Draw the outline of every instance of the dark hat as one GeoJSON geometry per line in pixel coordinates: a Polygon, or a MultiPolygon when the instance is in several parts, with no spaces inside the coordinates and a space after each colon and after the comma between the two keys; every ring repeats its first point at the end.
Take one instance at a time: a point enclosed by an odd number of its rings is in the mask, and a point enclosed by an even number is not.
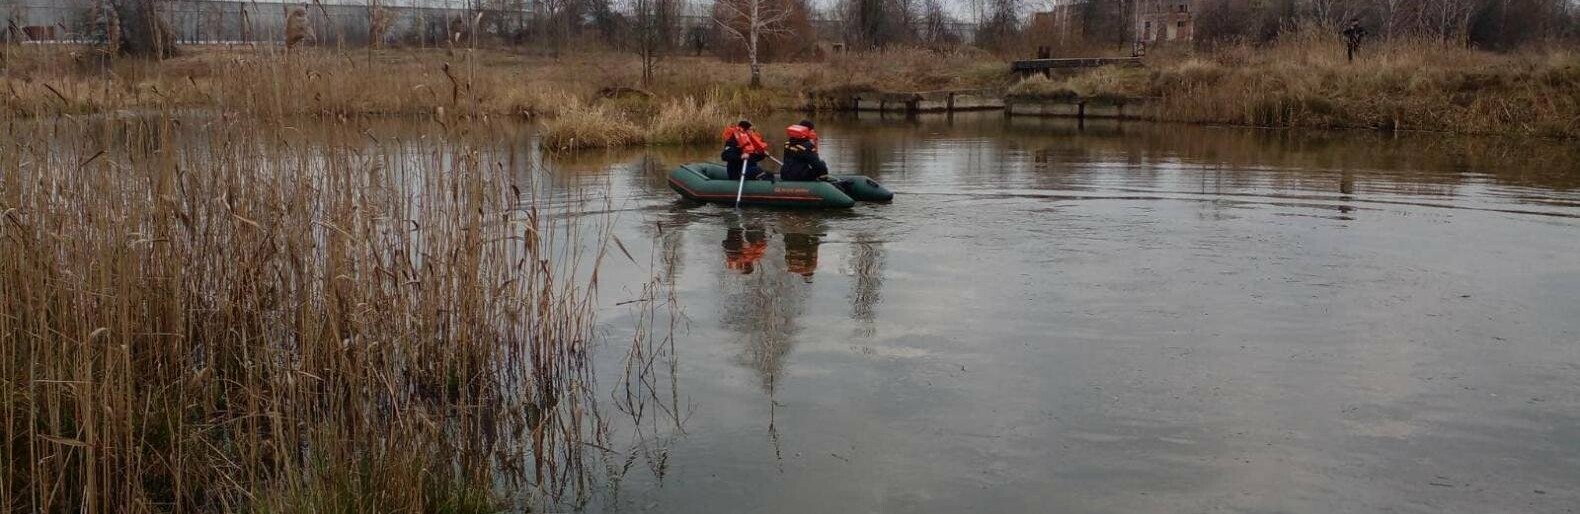
{"type": "Polygon", "coordinates": [[[748,120],[743,120],[739,121],[737,125],[741,128],[748,128],[752,127],[752,123],[748,120]]]}
{"type": "Polygon", "coordinates": [[[808,119],[804,119],[799,122],[799,124],[810,129],[814,127],[814,123],[808,119]]]}

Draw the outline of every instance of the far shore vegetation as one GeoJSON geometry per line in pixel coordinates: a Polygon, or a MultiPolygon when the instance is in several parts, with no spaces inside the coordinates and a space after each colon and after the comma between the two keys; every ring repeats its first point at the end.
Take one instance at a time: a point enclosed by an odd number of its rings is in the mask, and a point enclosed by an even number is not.
{"type": "Polygon", "coordinates": [[[370,8],[363,26],[313,32],[319,10],[294,8],[274,41],[171,46],[168,22],[137,30],[116,18],[142,19],[159,10],[157,0],[79,0],[88,6],[73,43],[19,44],[14,30],[0,60],[0,113],[20,117],[133,112],[149,109],[205,109],[258,117],[395,115],[535,118],[545,124],[545,145],[554,149],[706,142],[729,120],[768,112],[830,108],[833,100],[866,93],[985,89],[1015,100],[1146,102],[1145,116],[1163,121],[1287,128],[1350,128],[1580,138],[1580,15],[1558,0],[1444,1],[1465,3],[1452,23],[1427,16],[1426,6],[1400,0],[1385,12],[1369,2],[1297,2],[1290,13],[1270,13],[1223,0],[1180,2],[1193,14],[1191,41],[1139,42],[1126,17],[1097,2],[1028,17],[1017,14],[1033,9],[1011,0],[991,1],[978,25],[959,23],[930,1],[902,14],[886,3],[877,8],[890,23],[862,23],[861,0],[846,0],[823,17],[847,16],[838,35],[812,23],[812,8],[799,0],[729,0],[714,7],[717,30],[679,27],[674,0],[638,0],[615,6],[614,19],[549,30],[526,21],[503,25],[484,10],[475,18],[451,20],[436,39],[427,33],[393,34],[385,8],[370,8]],[[1037,56],[1066,57],[1126,56],[1144,53],[1140,67],[1110,67],[1023,78],[1010,72],[1010,61],[1037,56]],[[1366,30],[1349,61],[1343,30],[1348,20],[1366,30]],[[749,45],[754,29],[761,48],[749,45]]]}

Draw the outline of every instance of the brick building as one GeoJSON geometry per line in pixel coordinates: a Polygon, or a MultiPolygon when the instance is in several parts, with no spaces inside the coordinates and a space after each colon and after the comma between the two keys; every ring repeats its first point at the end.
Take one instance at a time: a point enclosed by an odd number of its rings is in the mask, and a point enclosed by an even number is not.
{"type": "Polygon", "coordinates": [[[1029,29],[1038,45],[1061,45],[1081,41],[1085,35],[1081,14],[1083,3],[1071,0],[1055,0],[1048,10],[1033,13],[1029,29]]]}
{"type": "Polygon", "coordinates": [[[1140,0],[1137,6],[1137,11],[1135,33],[1139,42],[1149,45],[1173,41],[1187,42],[1192,40],[1194,29],[1194,0],[1140,0]]]}

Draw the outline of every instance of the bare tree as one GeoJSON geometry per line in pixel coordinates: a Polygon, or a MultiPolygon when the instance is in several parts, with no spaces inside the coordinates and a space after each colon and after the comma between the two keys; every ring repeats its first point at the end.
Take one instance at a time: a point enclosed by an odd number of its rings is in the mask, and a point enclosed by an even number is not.
{"type": "Polygon", "coordinates": [[[307,12],[305,7],[299,6],[292,8],[287,7],[286,28],[286,46],[287,50],[293,49],[298,45],[304,42],[316,42],[316,37],[309,21],[307,12]]]}
{"type": "Polygon", "coordinates": [[[1003,50],[1012,44],[1020,29],[1019,9],[1020,5],[1020,0],[991,0],[987,5],[986,16],[980,21],[977,30],[977,38],[978,44],[988,48],[1003,50]]]}
{"type": "Polygon", "coordinates": [[[1462,43],[1467,43],[1468,31],[1472,15],[1476,12],[1478,6],[1475,0],[1426,0],[1424,12],[1434,34],[1438,36],[1441,41],[1448,42],[1456,39],[1462,43]]]}
{"type": "Polygon", "coordinates": [[[844,0],[837,8],[846,23],[846,37],[853,45],[863,48],[876,48],[913,42],[919,34],[918,26],[926,23],[925,19],[918,21],[920,11],[926,7],[919,6],[919,0],[844,0]]]}
{"type": "Polygon", "coordinates": [[[1320,25],[1330,28],[1335,28],[1340,26],[1357,15],[1362,7],[1360,3],[1353,0],[1308,0],[1308,9],[1311,17],[1320,25]]]}
{"type": "Polygon", "coordinates": [[[382,47],[394,17],[392,12],[381,5],[380,0],[370,0],[367,7],[368,23],[368,47],[374,49],[382,47]]]}
{"type": "Polygon", "coordinates": [[[104,43],[109,54],[161,58],[171,57],[176,54],[175,35],[160,11],[160,2],[156,0],[105,0],[101,8],[103,24],[104,43]]]}
{"type": "Polygon", "coordinates": [[[951,28],[951,18],[945,9],[941,0],[924,0],[922,4],[921,26],[920,35],[927,43],[934,45],[954,44],[959,42],[959,34],[954,34],[951,28]]]}
{"type": "Polygon", "coordinates": [[[1375,8],[1379,22],[1381,35],[1386,39],[1392,39],[1405,24],[1409,14],[1407,0],[1374,0],[1375,8]]]}
{"type": "Polygon", "coordinates": [[[729,36],[745,41],[750,71],[750,86],[754,88],[761,87],[761,65],[759,59],[759,41],[766,35],[785,32],[787,22],[792,14],[791,10],[771,0],[720,0],[715,3],[714,20],[729,36]]]}
{"type": "Polygon", "coordinates": [[[631,13],[626,32],[629,42],[627,46],[639,56],[642,67],[642,82],[645,86],[650,83],[660,57],[673,46],[678,18],[676,0],[630,0],[630,9],[631,13]]]}

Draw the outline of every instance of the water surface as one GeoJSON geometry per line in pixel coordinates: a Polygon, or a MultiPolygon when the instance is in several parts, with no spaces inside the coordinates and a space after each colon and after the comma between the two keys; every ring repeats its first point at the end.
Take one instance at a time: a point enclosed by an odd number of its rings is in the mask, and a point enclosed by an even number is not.
{"type": "Polygon", "coordinates": [[[822,119],[827,159],[837,172],[871,175],[899,193],[894,203],[837,212],[804,212],[700,206],[679,201],[663,182],[669,167],[716,154],[710,148],[547,157],[544,162],[571,191],[606,187],[617,234],[636,260],[614,259],[603,271],[608,339],[627,338],[632,314],[613,306],[656,266],[671,279],[685,320],[676,331],[677,378],[685,434],[666,441],[667,461],[658,475],[630,475],[599,509],[668,512],[1573,512],[1580,503],[1580,158],[1577,147],[1535,142],[1361,133],[1295,133],[1145,124],[1006,119],[992,113],[976,117],[822,119]]]}

